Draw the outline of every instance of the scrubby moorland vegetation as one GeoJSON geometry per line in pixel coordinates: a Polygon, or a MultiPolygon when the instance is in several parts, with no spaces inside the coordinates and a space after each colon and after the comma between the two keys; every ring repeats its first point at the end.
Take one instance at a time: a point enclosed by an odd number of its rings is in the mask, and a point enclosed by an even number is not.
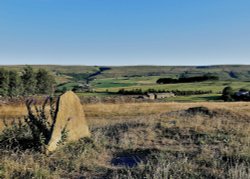
{"type": "MultiPolygon", "coordinates": [[[[31,148],[22,149],[21,139],[30,138],[30,131],[23,125],[5,130],[0,139],[2,144],[6,141],[6,134],[11,143],[15,143],[16,145],[1,145],[0,151],[1,160],[0,167],[0,177],[3,178],[236,178],[250,178],[249,169],[250,166],[249,115],[250,104],[241,102],[242,103],[150,103],[98,104],[90,104],[83,107],[86,113],[86,117],[91,129],[92,136],[70,144],[62,146],[59,150],[49,155],[44,154],[31,148]]],[[[10,108],[8,112],[10,114],[16,111],[20,114],[25,114],[25,106],[19,108],[10,108]]],[[[6,121],[9,116],[5,116],[6,121]]]]}

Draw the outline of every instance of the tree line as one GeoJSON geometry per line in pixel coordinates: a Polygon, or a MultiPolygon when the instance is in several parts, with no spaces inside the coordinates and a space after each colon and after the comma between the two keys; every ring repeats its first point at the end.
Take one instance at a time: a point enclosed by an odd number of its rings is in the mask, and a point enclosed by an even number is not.
{"type": "Polygon", "coordinates": [[[250,91],[246,89],[241,89],[235,92],[232,87],[228,86],[223,89],[221,99],[225,101],[250,101],[250,91]]]}
{"type": "Polygon", "coordinates": [[[24,69],[20,73],[14,70],[7,70],[3,68],[0,69],[0,96],[6,97],[10,97],[25,96],[39,94],[53,94],[54,90],[55,79],[53,75],[51,75],[48,71],[44,69],[39,69],[36,73],[34,70],[31,66],[27,66],[23,68],[24,69]]]}
{"type": "Polygon", "coordinates": [[[183,83],[198,82],[206,81],[211,80],[216,80],[220,79],[216,76],[210,75],[205,74],[207,75],[200,76],[188,77],[181,77],[177,79],[171,78],[161,78],[156,81],[156,83],[161,84],[166,84],[179,83],[183,83]]]}
{"type": "Polygon", "coordinates": [[[149,89],[145,91],[144,91],[141,89],[135,89],[129,90],[121,89],[116,93],[124,95],[144,95],[148,93],[172,93],[176,95],[177,96],[185,96],[194,95],[211,94],[212,92],[212,90],[205,91],[201,90],[188,90],[184,91],[180,90],[167,90],[161,89],[163,90],[159,89],[160,90],[154,89],[149,89]]]}

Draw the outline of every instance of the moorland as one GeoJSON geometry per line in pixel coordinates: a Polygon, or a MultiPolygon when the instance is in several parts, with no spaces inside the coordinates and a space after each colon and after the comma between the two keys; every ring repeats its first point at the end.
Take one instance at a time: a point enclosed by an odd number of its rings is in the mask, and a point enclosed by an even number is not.
{"type": "MultiPolygon", "coordinates": [[[[63,146],[58,150],[49,156],[31,149],[23,149],[18,142],[24,137],[29,137],[31,133],[23,126],[16,126],[5,131],[1,136],[0,155],[1,159],[0,168],[0,178],[153,178],[157,179],[164,178],[223,178],[244,179],[250,177],[249,171],[250,163],[250,139],[249,135],[250,129],[249,123],[250,115],[250,104],[246,102],[223,103],[211,102],[181,103],[172,102],[170,103],[137,103],[109,104],[100,103],[98,104],[85,104],[83,108],[85,112],[87,121],[90,127],[92,136],[63,146]]],[[[16,119],[26,115],[26,111],[25,106],[0,106],[0,112],[5,115],[1,117],[8,121],[14,117],[16,119]]]]}
{"type": "MultiPolygon", "coordinates": [[[[0,101],[0,178],[112,178],[153,178],[157,179],[166,178],[226,178],[241,179],[250,178],[250,125],[250,103],[246,101],[238,101],[224,102],[223,93],[224,89],[230,86],[234,93],[241,89],[249,91],[250,87],[250,66],[244,65],[192,66],[173,67],[169,66],[142,66],[120,67],[80,66],[35,65],[30,67],[36,72],[40,69],[46,69],[53,77],[55,97],[68,90],[74,90],[80,98],[91,132],[91,137],[60,146],[59,150],[47,155],[29,146],[24,146],[23,141],[32,138],[31,131],[23,121],[27,114],[25,103],[26,98],[37,98],[37,105],[46,98],[48,94],[27,94],[14,96],[1,96],[0,101]],[[174,79],[194,77],[208,75],[217,76],[218,79],[195,82],[163,84],[156,83],[161,78],[170,78],[174,79]],[[177,90],[189,95],[179,95],[158,100],[144,100],[136,98],[146,92],[176,92],[177,90]],[[121,91],[137,92],[137,95],[121,95],[121,91]],[[186,92],[188,91],[196,92],[194,95],[186,92]]],[[[14,71],[21,75],[25,66],[2,66],[5,70],[14,71]]]]}

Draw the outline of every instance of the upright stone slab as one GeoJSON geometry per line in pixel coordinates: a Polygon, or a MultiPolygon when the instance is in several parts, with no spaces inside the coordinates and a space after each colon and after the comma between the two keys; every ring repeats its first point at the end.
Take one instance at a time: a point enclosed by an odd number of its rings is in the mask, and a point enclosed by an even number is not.
{"type": "Polygon", "coordinates": [[[83,137],[87,137],[91,135],[90,134],[88,126],[86,122],[84,112],[81,105],[80,100],[76,94],[71,91],[68,91],[60,97],[57,106],[56,121],[53,129],[51,138],[47,147],[48,152],[49,151],[53,151],[57,148],[58,144],[62,137],[62,132],[65,128],[67,132],[67,137],[66,142],[75,141],[83,137]]]}

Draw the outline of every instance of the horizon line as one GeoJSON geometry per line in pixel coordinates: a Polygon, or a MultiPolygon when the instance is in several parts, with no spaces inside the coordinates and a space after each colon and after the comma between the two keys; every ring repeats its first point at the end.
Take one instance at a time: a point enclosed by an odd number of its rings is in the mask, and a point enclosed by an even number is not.
{"type": "Polygon", "coordinates": [[[157,64],[157,65],[144,64],[128,65],[93,65],[75,64],[29,64],[23,63],[25,64],[0,64],[0,66],[81,66],[100,67],[104,66],[111,67],[134,67],[139,66],[137,67],[144,66],[156,66],[154,67],[167,66],[184,67],[197,67],[201,66],[205,67],[214,66],[246,66],[250,65],[250,64],[215,64],[197,65],[179,65],[166,65],[162,64],[162,65],[157,64]]]}

